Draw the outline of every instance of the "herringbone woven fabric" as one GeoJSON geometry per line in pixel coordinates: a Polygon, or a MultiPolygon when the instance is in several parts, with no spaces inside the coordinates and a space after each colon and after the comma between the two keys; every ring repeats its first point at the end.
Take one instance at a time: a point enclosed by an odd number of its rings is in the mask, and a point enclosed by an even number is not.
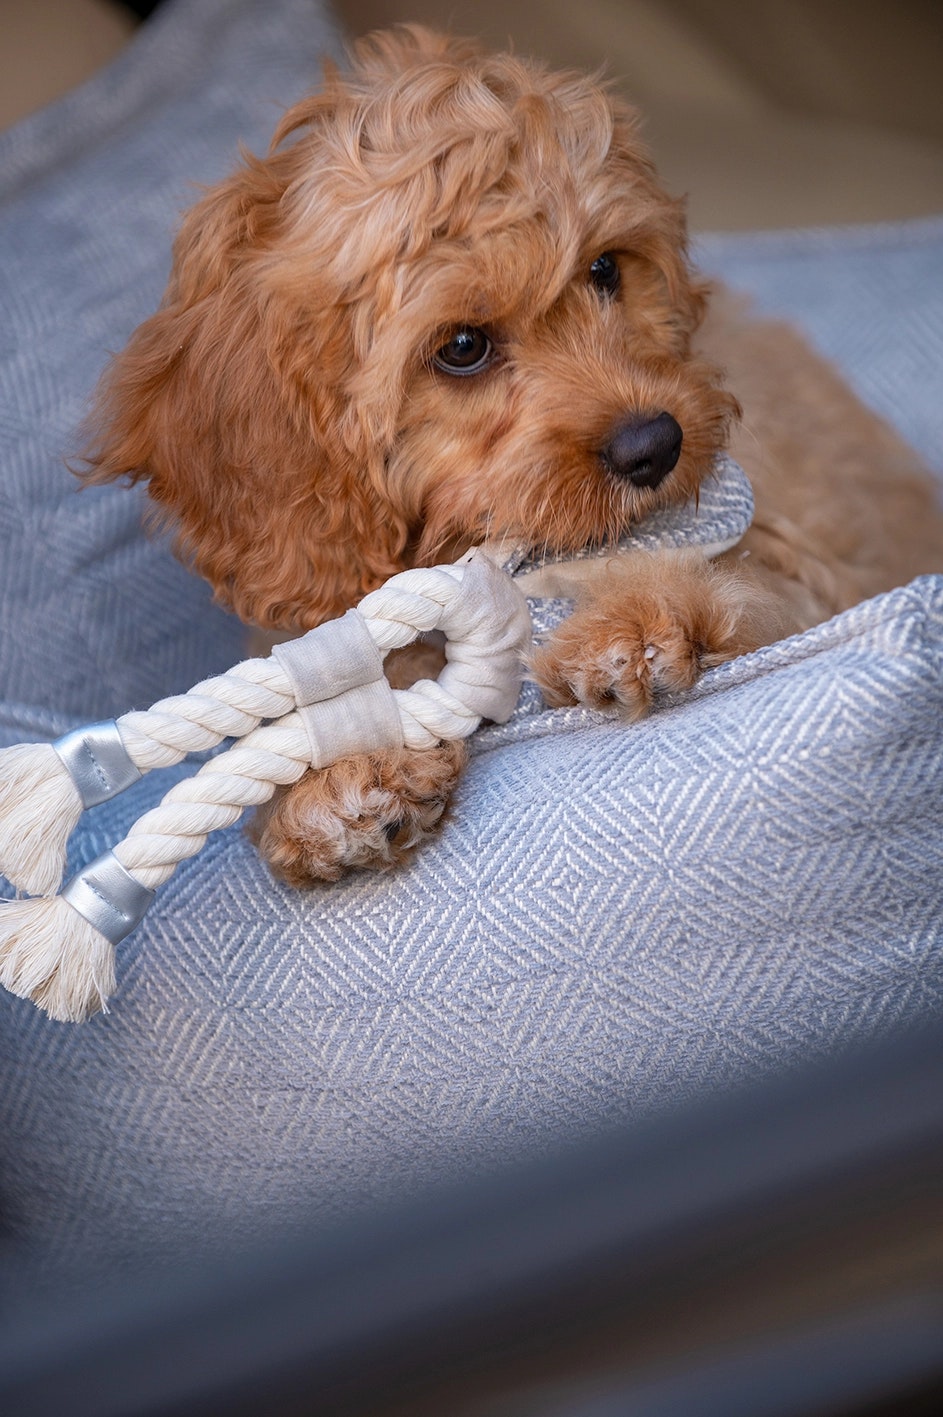
{"type": "MultiPolygon", "coordinates": [[[[146,1250],[242,1239],[264,1224],[295,1225],[543,1148],[614,1117],[638,1117],[711,1089],[754,1078],[943,1008],[943,579],[928,578],[854,610],[825,626],[710,673],[693,694],[631,729],[579,712],[530,712],[480,734],[448,826],[401,874],[357,876],[301,894],[274,883],[235,827],[182,867],[119,957],[119,991],[111,1013],[78,1028],[51,1023],[24,1001],[0,998],[0,1204],[17,1242],[47,1263],[105,1266],[146,1250]]],[[[0,215],[4,372],[0,541],[0,742],[51,736],[96,712],[127,710],[237,659],[230,623],[208,615],[203,590],[139,535],[137,501],[121,489],[74,498],[62,463],[98,367],[158,297],[186,177],[212,178],[228,166],[236,138],[262,147],[278,106],[310,81],[325,31],[316,6],[299,0],[177,0],[112,71],[0,141],[8,197],[0,215]]],[[[706,243],[703,258],[806,322],[941,467],[943,409],[923,378],[909,377],[919,347],[939,370],[943,325],[943,221],[890,230],[706,243]],[[865,299],[874,336],[866,339],[857,312],[865,299]]],[[[73,869],[113,844],[182,770],[153,775],[86,817],[72,844],[73,869]]]]}
{"type": "Polygon", "coordinates": [[[319,5],[309,0],[280,0],[269,6],[250,0],[177,0],[163,8],[126,53],[99,78],[0,137],[0,602],[0,685],[6,700],[41,703],[88,718],[110,717],[190,686],[194,664],[207,673],[222,670],[243,656],[243,628],[212,606],[208,589],[174,562],[162,541],[141,535],[142,498],[119,485],[79,492],[65,460],[78,461],[90,392],[108,357],[157,305],[166,282],[172,237],[182,210],[196,199],[197,184],[216,180],[233,166],[239,141],[264,152],[282,107],[317,83],[321,55],[338,51],[338,42],[319,5]]]}

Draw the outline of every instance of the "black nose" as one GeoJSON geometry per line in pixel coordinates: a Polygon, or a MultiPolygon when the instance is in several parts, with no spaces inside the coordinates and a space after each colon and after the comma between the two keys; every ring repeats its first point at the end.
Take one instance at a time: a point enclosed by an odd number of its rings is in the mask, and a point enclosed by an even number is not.
{"type": "Polygon", "coordinates": [[[626,478],[638,487],[656,488],[679,461],[684,433],[676,420],[667,412],[661,412],[655,417],[631,416],[616,427],[610,440],[601,451],[601,458],[608,470],[618,476],[626,478]]]}

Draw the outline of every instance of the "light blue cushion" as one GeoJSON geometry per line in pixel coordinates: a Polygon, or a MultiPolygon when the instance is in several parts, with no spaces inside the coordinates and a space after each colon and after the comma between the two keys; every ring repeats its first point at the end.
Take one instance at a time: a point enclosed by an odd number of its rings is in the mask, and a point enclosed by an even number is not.
{"type": "MultiPolygon", "coordinates": [[[[446,830],[396,876],[358,875],[303,894],[274,883],[236,827],[179,870],[119,957],[119,990],[110,1013],[80,1027],[52,1024],[23,1000],[0,998],[0,1200],[15,1242],[61,1264],[115,1263],[139,1249],[248,1237],[260,1223],[298,1224],[547,1147],[614,1117],[638,1117],[717,1087],[748,1080],[943,1009],[943,578],[925,578],[802,636],[711,672],[693,694],[638,727],[612,726],[581,710],[538,713],[481,733],[446,830]]],[[[148,702],[240,657],[237,626],[209,609],[204,589],[140,532],[138,499],[119,488],[75,495],[63,463],[99,367],[158,298],[187,179],[212,179],[228,167],[237,139],[262,148],[280,106],[314,80],[316,53],[332,39],[317,5],[299,0],[181,0],[164,8],[119,63],[84,89],[0,139],[4,391],[0,539],[0,742],[51,736],[82,719],[148,702]]],[[[703,242],[702,259],[783,312],[793,311],[941,467],[943,412],[927,379],[910,377],[917,347],[938,363],[943,330],[943,221],[901,228],[703,242]],[[869,339],[846,340],[867,289],[869,339]]],[[[87,816],[71,845],[73,868],[107,847],[181,774],[159,773],[87,816]]]]}
{"type": "Polygon", "coordinates": [[[65,465],[82,451],[81,425],[92,387],[107,359],[156,306],[166,283],[172,239],[181,211],[195,200],[197,187],[231,170],[239,141],[264,151],[283,106],[316,83],[321,55],[340,48],[321,6],[309,0],[279,0],[271,5],[225,0],[176,0],[161,10],[114,66],[64,100],[0,136],[0,458],[0,692],[7,702],[46,705],[87,718],[107,717],[150,702],[242,657],[242,627],[212,606],[208,588],[173,561],[164,542],[141,536],[142,496],[117,486],[82,491],[65,465]]]}

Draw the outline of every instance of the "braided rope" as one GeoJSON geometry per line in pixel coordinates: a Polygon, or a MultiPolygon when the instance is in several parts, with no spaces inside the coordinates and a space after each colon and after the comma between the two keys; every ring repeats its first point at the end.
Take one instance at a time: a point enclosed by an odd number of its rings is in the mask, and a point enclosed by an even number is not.
{"type": "MultiPolygon", "coordinates": [[[[305,707],[249,732],[232,748],[207,762],[194,776],[175,784],[156,807],[137,821],[113,852],[127,872],[151,890],[166,882],[179,862],[199,852],[211,832],[233,824],[247,807],[263,804],[278,787],[296,782],[308,767],[321,767],[348,753],[402,745],[424,749],[445,738],[463,738],[475,730],[482,716],[507,716],[516,700],[523,655],[530,624],[525,602],[508,578],[483,557],[456,565],[403,572],[364,599],[358,608],[376,644],[385,650],[411,643],[418,631],[442,628],[449,637],[446,666],[438,681],[423,680],[406,690],[393,690],[383,678],[305,707]]],[[[332,622],[310,633],[328,644],[327,633],[343,622],[332,622]]]]}
{"type": "MultiPolygon", "coordinates": [[[[143,772],[176,764],[190,753],[210,750],[227,738],[243,738],[266,720],[280,720],[299,706],[297,683],[276,651],[269,657],[248,659],[222,674],[201,681],[185,694],[166,697],[147,709],[128,712],[116,720],[124,747],[137,768],[143,772]]],[[[418,634],[436,628],[454,611],[462,593],[464,566],[421,568],[401,573],[364,598],[356,609],[381,655],[411,643],[418,634]]],[[[325,642],[340,622],[327,622],[291,643],[302,654],[305,643],[325,642]]]]}
{"type": "Polygon", "coordinates": [[[470,734],[484,716],[503,722],[516,703],[531,627],[526,602],[509,577],[478,551],[455,565],[403,573],[364,599],[357,611],[317,629],[268,661],[251,660],[145,712],[124,715],[120,729],[141,768],[173,763],[194,747],[207,747],[249,725],[242,739],[170,789],[160,804],[137,821],[118,845],[73,877],[61,894],[0,903],[0,983],[62,1020],[78,1021],[105,1007],[114,986],[114,947],[138,925],[155,892],[181,861],[199,852],[211,832],[233,824],[247,807],[265,802],[279,785],[293,784],[310,766],[321,767],[350,753],[380,750],[404,744],[417,747],[470,734]],[[446,633],[446,666],[438,681],[423,681],[406,691],[394,691],[382,673],[382,653],[436,627],[446,633]],[[304,704],[270,722],[259,721],[300,701],[304,704]]]}
{"type": "MultiPolygon", "coordinates": [[[[436,715],[427,704],[412,718],[404,700],[401,743],[422,748],[444,738],[464,737],[481,718],[505,718],[514,707],[524,646],[531,630],[521,595],[483,552],[474,552],[454,565],[410,570],[395,576],[345,615],[274,649],[270,657],[251,659],[195,685],[191,692],[164,698],[148,709],[129,712],[117,720],[74,730],[52,744],[20,745],[0,752],[0,872],[28,894],[47,895],[59,889],[68,839],[86,808],[115,796],[146,772],[176,764],[192,752],[212,750],[227,738],[244,738],[266,721],[277,721],[301,707],[337,701],[350,689],[383,679],[383,655],[436,627],[447,633],[447,663],[437,690],[429,690],[439,707],[436,715]]],[[[389,718],[374,695],[373,707],[389,718]]]]}
{"type": "Polygon", "coordinates": [[[275,658],[247,660],[223,674],[202,681],[185,694],[167,697],[146,710],[128,712],[117,719],[117,726],[129,757],[142,772],[176,764],[190,753],[210,750],[228,737],[242,738],[263,720],[281,718],[295,708],[292,686],[287,675],[275,658]]]}
{"type": "Polygon", "coordinates": [[[311,743],[299,714],[294,712],[275,724],[260,727],[231,749],[203,765],[197,774],[174,785],[158,805],[135,822],[113,851],[128,872],[143,885],[153,890],[164,883],[180,861],[198,853],[210,833],[233,824],[247,807],[263,804],[278,787],[297,782],[311,764],[311,743]]]}

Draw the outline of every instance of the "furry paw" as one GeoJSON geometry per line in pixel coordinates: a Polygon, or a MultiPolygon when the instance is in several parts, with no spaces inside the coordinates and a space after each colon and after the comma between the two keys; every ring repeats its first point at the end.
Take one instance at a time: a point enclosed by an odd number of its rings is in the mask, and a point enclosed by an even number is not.
{"type": "Polygon", "coordinates": [[[579,615],[569,633],[559,633],[534,657],[533,672],[548,705],[555,707],[579,704],[603,713],[631,718],[643,717],[663,696],[692,687],[702,671],[707,648],[682,625],[666,624],[659,633],[641,620],[635,625],[615,627],[605,622],[595,624],[589,615],[579,615]]]}
{"type": "Polygon", "coordinates": [[[271,801],[256,812],[248,833],[274,874],[292,886],[303,887],[320,880],[336,880],[349,868],[387,870],[400,863],[411,849],[433,832],[440,822],[466,758],[464,743],[443,742],[428,750],[400,749],[392,752],[351,756],[320,770],[306,772],[296,785],[278,791],[271,801]]]}
{"type": "Polygon", "coordinates": [[[531,670],[550,706],[582,705],[604,713],[635,719],[643,716],[664,697],[691,688],[705,669],[756,647],[745,585],[734,576],[689,553],[627,558],[614,566],[612,576],[589,596],[534,655],[531,670]]]}

